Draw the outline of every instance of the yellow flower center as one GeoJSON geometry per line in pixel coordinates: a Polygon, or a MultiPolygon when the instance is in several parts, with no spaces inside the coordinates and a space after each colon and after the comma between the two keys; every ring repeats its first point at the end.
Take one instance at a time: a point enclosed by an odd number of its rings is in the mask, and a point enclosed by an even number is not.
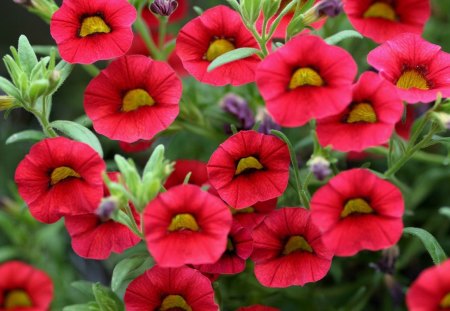
{"type": "Polygon", "coordinates": [[[122,103],[122,111],[127,112],[136,110],[141,107],[146,106],[151,106],[155,104],[155,102],[153,98],[148,94],[148,92],[143,89],[135,89],[128,91],[123,98],[122,103]]]}
{"type": "Polygon", "coordinates": [[[363,18],[380,18],[392,21],[396,21],[397,17],[396,13],[392,6],[386,3],[382,2],[376,2],[370,6],[366,11],[363,16],[365,17],[363,18]]]}
{"type": "Polygon", "coordinates": [[[233,43],[228,40],[224,39],[217,39],[210,43],[210,44],[205,56],[207,60],[211,62],[220,56],[235,49],[235,47],[233,43]]]}
{"type": "Polygon", "coordinates": [[[12,291],[7,293],[4,300],[4,305],[5,309],[14,309],[19,308],[32,307],[33,305],[32,301],[29,295],[25,291],[21,290],[14,290],[12,291]]]}
{"type": "Polygon", "coordinates": [[[183,214],[179,214],[174,217],[173,217],[168,229],[170,231],[179,231],[186,230],[195,231],[199,231],[199,227],[196,221],[196,219],[190,214],[187,213],[183,214]]]}
{"type": "Polygon", "coordinates": [[[255,212],[255,209],[253,207],[249,207],[241,209],[236,209],[231,207],[230,209],[232,214],[232,215],[239,214],[244,214],[251,213],[255,212]]]}
{"type": "Polygon", "coordinates": [[[376,123],[377,121],[377,117],[372,105],[371,105],[367,103],[358,103],[352,108],[347,118],[346,122],[349,123],[360,123],[358,122],[367,123],[376,123]]]}
{"type": "Polygon", "coordinates": [[[83,19],[79,33],[80,37],[85,37],[91,35],[101,33],[110,33],[111,29],[101,17],[97,16],[90,16],[92,17],[87,17],[83,19]]]}
{"type": "Polygon", "coordinates": [[[235,173],[235,175],[239,175],[247,171],[247,172],[253,170],[260,170],[264,168],[262,164],[255,157],[251,156],[245,158],[243,158],[239,160],[235,173]]]}
{"type": "Polygon", "coordinates": [[[192,311],[192,308],[191,308],[183,297],[179,295],[169,295],[164,298],[164,299],[159,309],[157,310],[161,311],[180,310],[180,309],[186,311],[192,311]]]}
{"type": "Polygon", "coordinates": [[[441,300],[440,305],[441,308],[450,308],[450,293],[449,293],[441,300]]]}
{"type": "Polygon", "coordinates": [[[51,185],[54,185],[58,183],[63,180],[70,178],[81,178],[81,176],[75,171],[72,168],[64,166],[60,166],[62,167],[55,168],[52,172],[50,177],[51,181],[51,185]]]}
{"type": "Polygon", "coordinates": [[[355,198],[357,199],[352,199],[348,201],[345,205],[343,210],[340,215],[342,219],[343,218],[347,217],[353,214],[370,214],[374,212],[374,211],[370,206],[365,200],[360,198],[355,198]]]}
{"type": "Polygon", "coordinates": [[[298,235],[299,236],[291,236],[288,240],[284,247],[283,251],[283,255],[288,255],[294,252],[298,251],[302,251],[312,253],[313,251],[312,247],[309,244],[302,236],[298,235]]]}
{"type": "Polygon", "coordinates": [[[407,89],[416,88],[422,90],[428,90],[429,88],[428,83],[426,79],[423,74],[416,70],[408,70],[403,72],[399,79],[398,79],[396,84],[398,88],[407,89]]]}
{"type": "Polygon", "coordinates": [[[293,89],[304,86],[323,86],[324,82],[322,78],[318,73],[318,72],[313,69],[308,67],[303,67],[305,68],[300,68],[296,70],[294,74],[292,76],[289,85],[289,89],[293,89]]]}

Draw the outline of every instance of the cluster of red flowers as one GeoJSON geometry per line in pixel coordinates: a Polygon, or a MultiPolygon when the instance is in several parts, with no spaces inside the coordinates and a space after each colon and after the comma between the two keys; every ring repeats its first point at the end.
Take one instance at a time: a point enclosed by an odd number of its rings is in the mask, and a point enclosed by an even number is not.
{"type": "MultiPolygon", "coordinates": [[[[164,186],[166,190],[146,205],[141,218],[130,203],[137,225],[142,226],[147,248],[157,264],[131,282],[124,297],[127,310],[217,310],[210,278],[243,272],[248,258],[254,262],[254,273],[261,285],[279,288],[316,282],[327,275],[334,256],[352,256],[363,250],[377,251],[395,245],[402,235],[404,203],[400,189],[367,169],[351,169],[337,174],[312,195],[310,211],[303,207],[275,207],[288,186],[291,157],[287,144],[275,136],[241,130],[219,145],[207,163],[190,160],[179,160],[164,186]],[[189,184],[183,184],[187,173],[191,173],[189,184]]],[[[369,53],[367,60],[378,72],[365,72],[354,82],[358,69],[352,55],[342,48],[328,44],[318,36],[302,33],[262,59],[256,55],[228,63],[211,71],[206,68],[219,56],[239,48],[261,48],[236,11],[220,4],[185,24],[176,38],[176,53],[186,71],[198,81],[216,86],[231,84],[235,86],[255,82],[269,112],[277,123],[285,127],[298,127],[316,119],[319,144],[341,151],[361,151],[387,142],[403,114],[403,102],[412,103],[434,101],[438,93],[450,97],[450,55],[419,37],[430,12],[429,1],[407,0],[385,1],[345,0],[344,8],[355,28],[381,45],[369,53]]],[[[115,59],[91,81],[85,90],[84,107],[97,133],[121,142],[126,150],[141,150],[141,143],[148,147],[155,135],[168,128],[178,115],[183,84],[174,69],[165,62],[129,53],[134,37],[131,26],[136,17],[136,9],[127,0],[64,0],[62,6],[51,18],[51,33],[57,44],[62,58],[71,63],[89,64],[99,60],[115,59]]],[[[140,238],[124,225],[112,220],[104,199],[111,194],[101,178],[107,166],[97,152],[83,143],[59,137],[45,139],[35,144],[17,168],[15,178],[19,192],[35,218],[44,223],[53,223],[64,217],[74,251],[81,257],[104,260],[113,252],[119,253],[139,243],[140,238]]],[[[53,288],[45,274],[14,262],[0,266],[0,307],[8,309],[34,306],[39,310],[47,309],[53,288]],[[16,265],[20,275],[12,275],[9,265],[16,265]]],[[[411,310],[423,310],[431,304],[450,309],[450,284],[447,279],[432,287],[427,280],[446,274],[450,267],[448,263],[423,273],[407,295],[411,310]]],[[[291,11],[284,17],[274,37],[285,37],[287,25],[294,15],[291,11]]],[[[278,310],[270,307],[251,306],[239,310],[278,310]]],[[[155,22],[149,12],[143,12],[151,28],[155,22]]],[[[121,174],[110,172],[109,179],[119,181],[121,174]]]]}

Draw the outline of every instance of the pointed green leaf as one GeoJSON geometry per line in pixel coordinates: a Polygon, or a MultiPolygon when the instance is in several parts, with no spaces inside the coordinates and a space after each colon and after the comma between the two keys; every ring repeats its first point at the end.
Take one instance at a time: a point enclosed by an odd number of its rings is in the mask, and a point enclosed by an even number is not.
{"type": "Polygon", "coordinates": [[[28,74],[30,74],[38,62],[36,55],[26,36],[22,35],[21,35],[19,39],[18,48],[18,53],[21,66],[24,71],[28,74]]]}
{"type": "Polygon", "coordinates": [[[207,70],[209,72],[221,66],[234,61],[246,58],[255,54],[259,52],[259,50],[254,48],[239,48],[234,50],[233,50],[224,54],[223,54],[212,61],[208,67],[207,70]]]}
{"type": "Polygon", "coordinates": [[[433,235],[432,235],[427,231],[420,228],[408,227],[404,229],[402,233],[412,235],[420,239],[423,244],[431,257],[435,265],[442,263],[448,258],[447,257],[444,251],[441,246],[438,242],[433,235]]]}
{"type": "Polygon", "coordinates": [[[344,30],[342,31],[337,33],[325,39],[326,42],[331,45],[335,45],[340,42],[346,39],[353,38],[357,38],[362,39],[363,37],[359,32],[352,30],[344,30]]]}
{"type": "Polygon", "coordinates": [[[26,131],[19,132],[14,134],[7,138],[5,144],[10,144],[23,141],[39,141],[45,138],[46,137],[43,132],[35,130],[24,130],[26,131]]]}
{"type": "Polygon", "coordinates": [[[111,289],[119,295],[123,295],[123,292],[130,282],[143,273],[152,266],[153,260],[147,252],[142,254],[138,254],[128,258],[126,258],[119,262],[115,267],[113,271],[111,282],[111,289]]]}
{"type": "Polygon", "coordinates": [[[20,93],[20,91],[15,87],[13,83],[12,83],[8,80],[2,77],[0,77],[0,89],[6,93],[8,95],[14,97],[14,98],[19,99],[21,98],[20,93]]]}

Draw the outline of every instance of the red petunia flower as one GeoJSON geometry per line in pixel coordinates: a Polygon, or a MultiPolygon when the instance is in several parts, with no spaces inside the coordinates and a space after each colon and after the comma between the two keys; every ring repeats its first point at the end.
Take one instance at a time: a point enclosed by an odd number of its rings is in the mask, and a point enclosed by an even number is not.
{"type": "Polygon", "coordinates": [[[361,75],[359,81],[353,86],[353,98],[344,111],[336,115],[318,120],[317,131],[319,141],[322,146],[331,145],[333,149],[345,152],[350,151],[360,151],[369,147],[381,145],[387,142],[394,131],[395,125],[402,117],[404,107],[401,100],[398,96],[395,88],[376,74],[372,72],[366,72],[361,75]]]}
{"type": "Polygon", "coordinates": [[[406,295],[406,302],[409,311],[446,311],[450,310],[450,280],[448,277],[450,274],[450,260],[446,260],[445,262],[437,266],[431,267],[423,271],[411,286],[406,295]]]}
{"type": "Polygon", "coordinates": [[[238,48],[258,48],[258,44],[244,25],[239,14],[235,11],[223,5],[219,5],[207,10],[200,16],[192,20],[182,28],[177,38],[176,47],[176,53],[180,58],[185,69],[194,77],[201,82],[217,86],[229,84],[236,86],[252,82],[255,80],[255,69],[260,60],[256,55],[252,56],[226,64],[208,72],[207,68],[212,61],[223,54],[238,48]]]}
{"type": "Polygon", "coordinates": [[[261,284],[268,287],[284,288],[294,285],[302,286],[307,283],[311,282],[315,282],[321,279],[326,275],[330,268],[333,255],[328,249],[322,240],[320,230],[313,224],[308,210],[301,208],[283,208],[274,211],[266,217],[262,223],[253,230],[254,250],[251,257],[255,264],[254,270],[256,277],[261,284]]]}
{"type": "Polygon", "coordinates": [[[243,227],[238,223],[235,220],[232,225],[231,230],[228,236],[227,247],[225,251],[217,262],[210,264],[201,265],[194,267],[203,273],[216,274],[235,274],[240,273],[245,270],[246,259],[250,257],[253,249],[253,241],[251,233],[249,230],[243,227]]]}
{"type": "Polygon", "coordinates": [[[0,264],[0,310],[17,311],[48,311],[53,297],[53,286],[52,281],[46,273],[20,261],[11,261],[0,264]]]}
{"type": "Polygon", "coordinates": [[[161,193],[158,197],[148,204],[144,211],[144,230],[149,251],[160,266],[169,267],[176,267],[186,264],[191,264],[195,265],[213,263],[219,259],[226,248],[228,234],[231,228],[232,218],[227,206],[218,198],[204,191],[200,187],[192,185],[181,185],[170,188],[167,192],[161,193]]]}
{"type": "Polygon", "coordinates": [[[217,311],[218,307],[214,300],[214,292],[209,279],[196,270],[185,266],[177,268],[163,268],[159,266],[154,266],[129,284],[124,297],[126,311],[158,310],[186,310],[217,311]]]}
{"type": "Polygon", "coordinates": [[[240,209],[231,208],[232,216],[233,214],[233,219],[240,223],[244,227],[251,231],[263,221],[265,217],[277,207],[277,198],[271,200],[256,203],[251,206],[246,208],[240,209]]]}
{"type": "Polygon", "coordinates": [[[90,213],[96,209],[103,195],[102,174],[106,167],[104,162],[95,150],[86,144],[68,139],[63,137],[45,139],[37,143],[31,148],[29,153],[19,164],[15,173],[15,180],[20,195],[28,205],[31,213],[38,220],[45,223],[53,223],[65,215],[76,215],[90,213]]]}
{"type": "MultiPolygon", "coordinates": [[[[65,225],[70,236],[73,250],[80,256],[86,258],[101,260],[108,258],[112,252],[117,253],[121,253],[125,250],[139,243],[141,239],[132,232],[129,228],[122,224],[116,222],[110,218],[112,212],[114,211],[115,207],[113,202],[107,202],[100,206],[95,213],[73,216],[65,216],[65,225]]],[[[114,181],[118,180],[119,173],[113,172],[108,174],[110,180],[114,181]]],[[[131,206],[135,220],[139,226],[139,214],[131,206]]],[[[104,197],[108,197],[110,194],[106,185],[104,184],[103,189],[104,197]]]]}
{"type": "Polygon", "coordinates": [[[96,77],[90,82],[85,91],[84,106],[87,115],[92,119],[94,129],[99,133],[113,139],[131,143],[140,140],[150,140],[159,132],[167,128],[175,119],[179,111],[179,103],[182,91],[182,83],[170,66],[165,63],[153,60],[141,55],[132,55],[120,58],[114,61],[96,77]]]}
{"type": "MultiPolygon", "coordinates": [[[[178,5],[177,9],[170,15],[169,19],[169,23],[174,23],[179,21],[183,19],[187,14],[189,10],[190,5],[188,0],[179,0],[177,1],[178,5]]],[[[149,27],[153,28],[157,28],[159,26],[159,22],[155,15],[150,11],[149,7],[146,6],[142,11],[142,16],[145,21],[149,27]]]]}
{"type": "Polygon", "coordinates": [[[58,46],[59,52],[62,58],[69,63],[76,63],[89,64],[101,60],[116,58],[125,54],[132,44],[133,36],[131,26],[136,18],[136,10],[127,0],[64,0],[62,6],[53,14],[50,25],[51,34],[58,46]]]}
{"type": "Polygon", "coordinates": [[[366,169],[354,169],[342,172],[333,178],[313,195],[311,202],[311,213],[314,224],[322,230],[324,243],[338,256],[351,256],[362,250],[370,250],[374,251],[387,248],[395,244],[400,239],[403,228],[402,218],[404,210],[404,203],[401,192],[392,184],[378,177],[366,169]]]}
{"type": "Polygon", "coordinates": [[[350,22],[357,31],[378,43],[384,42],[402,33],[408,33],[422,34],[424,27],[431,14],[430,0],[344,0],[344,10],[348,17],[350,22]]]}
{"type": "Polygon", "coordinates": [[[444,98],[450,96],[450,54],[442,51],[440,46],[432,44],[424,40],[418,35],[406,33],[384,43],[370,52],[367,59],[369,64],[379,70],[381,76],[392,84],[397,86],[397,90],[401,99],[409,103],[426,102],[435,101],[438,93],[440,92],[444,98]]]}
{"type": "Polygon", "coordinates": [[[227,139],[212,155],[207,165],[207,169],[211,185],[216,189],[220,197],[229,205],[234,208],[239,209],[246,208],[258,202],[266,201],[280,196],[285,190],[287,186],[289,175],[290,156],[286,144],[281,140],[273,136],[258,133],[254,131],[242,131],[227,139]]]}
{"type": "Polygon", "coordinates": [[[206,167],[206,163],[200,161],[194,160],[177,160],[174,167],[174,170],[168,178],[164,185],[166,189],[172,188],[172,187],[183,184],[184,181],[188,173],[191,173],[189,180],[189,184],[200,186],[208,184],[208,177],[206,167]]]}
{"type": "Polygon", "coordinates": [[[119,141],[119,146],[121,150],[127,153],[135,153],[144,151],[150,148],[153,143],[153,140],[139,140],[133,143],[126,143],[128,142],[119,141]]]}
{"type": "Polygon", "coordinates": [[[342,48],[326,44],[320,37],[308,35],[300,35],[291,40],[264,59],[257,68],[256,77],[256,83],[266,103],[268,110],[278,124],[288,127],[294,127],[303,125],[312,119],[318,119],[337,114],[342,111],[351,100],[352,83],[357,71],[357,66],[351,55],[342,48]]]}
{"type": "Polygon", "coordinates": [[[261,305],[253,305],[251,306],[245,307],[241,307],[235,311],[280,311],[280,309],[272,307],[261,305]]]}

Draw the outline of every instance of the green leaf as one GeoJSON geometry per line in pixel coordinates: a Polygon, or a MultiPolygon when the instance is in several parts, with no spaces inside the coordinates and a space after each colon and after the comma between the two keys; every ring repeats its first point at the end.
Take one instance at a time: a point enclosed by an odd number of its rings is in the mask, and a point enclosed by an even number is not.
{"type": "Polygon", "coordinates": [[[226,0],[232,7],[235,10],[239,12],[240,12],[240,7],[238,2],[236,1],[238,0],[226,0]]]}
{"type": "Polygon", "coordinates": [[[56,92],[59,89],[69,76],[72,71],[73,67],[73,65],[64,61],[61,61],[56,65],[55,70],[59,72],[60,76],[58,81],[56,85],[52,90],[50,94],[52,94],[56,92]]]}
{"type": "Polygon", "coordinates": [[[131,281],[143,273],[152,266],[153,260],[147,252],[142,254],[138,254],[128,258],[126,258],[119,262],[115,267],[113,271],[111,282],[111,289],[119,295],[122,295],[125,289],[131,281]]]}
{"type": "Polygon", "coordinates": [[[63,311],[99,311],[101,310],[97,303],[95,302],[90,302],[86,304],[79,304],[75,305],[67,306],[63,308],[63,311]]]}
{"type": "Polygon", "coordinates": [[[19,251],[15,248],[10,246],[0,247],[0,262],[4,262],[15,258],[20,256],[20,255],[19,251]]]}
{"type": "Polygon", "coordinates": [[[60,120],[56,121],[50,122],[50,126],[62,132],[71,138],[87,144],[91,146],[94,150],[98,152],[101,157],[103,157],[103,151],[100,143],[98,139],[90,130],[83,126],[75,122],[69,121],[60,120]]]}
{"type": "Polygon", "coordinates": [[[91,282],[85,281],[79,280],[81,281],[76,281],[71,283],[70,285],[76,289],[85,296],[86,300],[91,300],[95,299],[92,289],[93,283],[91,282]]]}
{"type": "Polygon", "coordinates": [[[352,30],[344,30],[342,31],[337,33],[325,39],[326,42],[331,45],[335,45],[341,41],[351,38],[357,38],[362,39],[363,37],[359,32],[352,30]]]}
{"type": "Polygon", "coordinates": [[[262,3],[261,0],[241,0],[240,3],[241,10],[242,16],[247,23],[251,25],[255,23],[258,18],[260,14],[261,8],[262,3]]]}
{"type": "Polygon", "coordinates": [[[45,138],[46,137],[43,132],[35,130],[24,130],[26,131],[19,132],[12,135],[8,137],[5,143],[6,144],[10,144],[23,141],[39,141],[45,138]]]}
{"type": "Polygon", "coordinates": [[[92,289],[96,300],[100,308],[100,311],[123,311],[124,309],[123,303],[121,301],[110,289],[104,286],[99,283],[92,284],[92,289]]]}
{"type": "Polygon", "coordinates": [[[203,10],[202,8],[198,6],[194,6],[193,9],[196,13],[196,14],[200,16],[201,15],[202,15],[204,11],[203,10]]]}
{"type": "Polygon", "coordinates": [[[11,96],[17,99],[19,99],[21,98],[20,93],[20,91],[15,87],[13,83],[12,83],[8,80],[2,77],[0,77],[0,89],[4,91],[7,95],[11,96]]]}
{"type": "Polygon", "coordinates": [[[26,36],[22,35],[21,35],[19,39],[18,48],[18,53],[21,67],[28,75],[32,72],[33,68],[37,65],[38,61],[34,51],[28,40],[26,36]]]}
{"type": "Polygon", "coordinates": [[[224,54],[223,54],[212,61],[208,67],[207,70],[209,72],[221,66],[234,61],[246,58],[255,54],[259,52],[259,50],[254,48],[239,48],[234,50],[233,50],[224,54]]]}
{"type": "Polygon", "coordinates": [[[408,227],[404,229],[402,233],[412,235],[420,239],[423,244],[430,255],[433,261],[436,265],[441,263],[447,259],[447,257],[444,251],[436,239],[427,231],[423,229],[419,228],[408,227]]]}
{"type": "Polygon", "coordinates": [[[439,213],[450,218],[450,207],[443,207],[439,209],[439,213]]]}

